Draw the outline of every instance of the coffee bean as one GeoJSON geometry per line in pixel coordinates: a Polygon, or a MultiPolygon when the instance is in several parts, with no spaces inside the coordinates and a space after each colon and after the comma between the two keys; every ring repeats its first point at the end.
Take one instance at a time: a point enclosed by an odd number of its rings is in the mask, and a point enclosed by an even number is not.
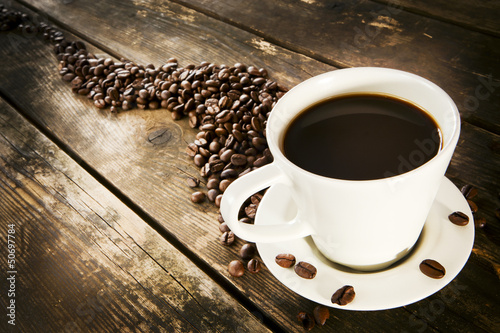
{"type": "Polygon", "coordinates": [[[294,266],[296,261],[296,259],[294,255],[290,254],[278,254],[275,258],[275,262],[280,266],[284,268],[288,268],[294,266]]]}
{"type": "Polygon", "coordinates": [[[200,182],[200,180],[194,177],[188,177],[186,181],[187,185],[192,188],[199,186],[200,182]]]}
{"type": "Polygon", "coordinates": [[[212,154],[216,154],[220,151],[221,147],[220,143],[217,141],[212,141],[209,145],[209,150],[212,154]]]}
{"type": "Polygon", "coordinates": [[[256,215],[257,209],[257,205],[253,204],[251,204],[244,208],[246,216],[252,219],[254,219],[256,215]]]}
{"type": "Polygon", "coordinates": [[[206,185],[208,189],[217,189],[219,188],[219,184],[220,182],[218,178],[212,178],[208,180],[207,185],[206,185]]]}
{"type": "Polygon", "coordinates": [[[460,226],[464,226],[468,224],[469,220],[469,217],[464,213],[459,211],[455,211],[457,212],[454,212],[448,216],[449,220],[453,223],[460,226]]]}
{"type": "Polygon", "coordinates": [[[226,231],[221,235],[219,239],[221,244],[227,246],[229,246],[233,244],[235,240],[235,236],[233,232],[231,231],[226,231]]]}
{"type": "Polygon", "coordinates": [[[254,66],[250,66],[247,68],[247,72],[251,75],[256,76],[260,76],[261,74],[259,70],[259,69],[254,66]]]}
{"type": "Polygon", "coordinates": [[[98,108],[102,108],[101,109],[106,107],[106,103],[103,99],[99,99],[94,101],[94,105],[98,108]]]}
{"type": "Polygon", "coordinates": [[[195,203],[200,203],[204,201],[206,196],[205,193],[204,193],[200,191],[196,191],[198,192],[194,192],[191,196],[191,201],[195,203]]]}
{"type": "Polygon", "coordinates": [[[257,206],[259,205],[263,197],[263,195],[259,193],[257,193],[255,194],[250,197],[250,201],[257,206]]]}
{"type": "Polygon", "coordinates": [[[242,262],[238,260],[234,260],[230,262],[228,266],[228,271],[231,276],[236,277],[241,277],[244,273],[245,270],[242,262]]]}
{"type": "Polygon", "coordinates": [[[313,316],[316,323],[317,324],[323,326],[330,315],[330,313],[329,309],[325,306],[321,305],[319,305],[315,307],[313,311],[313,316]]]}
{"type": "Polygon", "coordinates": [[[269,163],[268,159],[264,156],[262,156],[255,160],[253,164],[256,167],[261,167],[269,163]]]}
{"type": "Polygon", "coordinates": [[[248,260],[254,257],[256,253],[256,248],[254,244],[246,243],[241,248],[239,254],[242,259],[247,260],[248,260]]]}
{"type": "Polygon", "coordinates": [[[223,192],[225,191],[232,181],[229,179],[224,179],[220,181],[219,188],[222,193],[223,192]]]}
{"type": "Polygon", "coordinates": [[[302,311],[298,313],[297,318],[298,321],[305,330],[309,331],[313,329],[315,325],[315,321],[312,315],[304,311],[302,311]]]}
{"type": "Polygon", "coordinates": [[[199,121],[197,116],[195,115],[190,117],[189,118],[189,124],[191,128],[197,128],[199,125],[199,121]]]}
{"type": "Polygon", "coordinates": [[[438,279],[443,278],[446,272],[444,267],[438,262],[434,260],[430,259],[425,259],[420,263],[419,267],[422,273],[423,273],[427,276],[436,279],[438,279]]]}
{"type": "Polygon", "coordinates": [[[149,102],[148,106],[151,110],[155,110],[159,108],[160,107],[160,103],[157,101],[152,101],[150,102],[149,102]]]}
{"type": "Polygon", "coordinates": [[[227,170],[223,170],[220,175],[221,179],[233,179],[238,177],[238,171],[234,169],[225,169],[227,170]]]}
{"type": "Polygon", "coordinates": [[[97,76],[99,76],[103,75],[103,74],[105,67],[103,64],[100,64],[96,66],[94,70],[94,74],[97,76]]]}
{"type": "Polygon", "coordinates": [[[477,195],[478,191],[476,188],[471,185],[464,185],[461,189],[462,194],[464,195],[466,199],[471,199],[475,197],[477,195]]]}
{"type": "Polygon", "coordinates": [[[204,177],[204,178],[208,177],[212,174],[209,167],[209,163],[206,163],[200,170],[200,176],[204,177]]]}
{"type": "Polygon", "coordinates": [[[82,86],[84,83],[84,81],[79,77],[75,77],[71,82],[71,86],[73,90],[74,91],[78,92],[78,91],[82,86]]]}
{"type": "Polygon", "coordinates": [[[355,292],[353,287],[348,285],[345,285],[337,290],[331,297],[331,301],[333,304],[337,304],[343,306],[352,302],[355,296],[355,292]]]}
{"type": "Polygon", "coordinates": [[[201,146],[199,148],[199,152],[203,157],[208,158],[211,156],[211,153],[205,148],[201,146]]]}
{"type": "Polygon", "coordinates": [[[207,197],[210,202],[214,202],[219,194],[219,190],[217,189],[209,189],[207,193],[207,197]]]}
{"type": "Polygon", "coordinates": [[[222,194],[219,194],[216,198],[214,202],[216,206],[216,207],[220,208],[220,204],[222,199],[222,194]]]}
{"type": "Polygon", "coordinates": [[[254,274],[258,273],[261,269],[261,263],[258,259],[254,258],[249,261],[247,265],[247,268],[250,273],[254,274]]]}
{"type": "Polygon", "coordinates": [[[221,160],[216,160],[214,161],[209,163],[209,168],[212,173],[216,173],[222,171],[225,165],[224,164],[221,160]]]}
{"type": "Polygon", "coordinates": [[[223,233],[229,232],[230,231],[229,227],[226,222],[224,222],[219,224],[219,230],[223,233]]]}
{"type": "Polygon", "coordinates": [[[307,279],[312,279],[316,276],[317,272],[317,269],[312,264],[305,262],[301,261],[296,264],[294,268],[295,273],[301,277],[307,279]]]}
{"type": "Polygon", "coordinates": [[[232,132],[233,137],[239,142],[242,143],[245,138],[245,134],[240,131],[241,130],[234,129],[232,132]]]}
{"type": "Polygon", "coordinates": [[[254,85],[259,86],[265,83],[266,82],[265,78],[261,77],[257,77],[259,78],[255,78],[252,82],[254,85]]]}
{"type": "Polygon", "coordinates": [[[204,157],[200,154],[196,154],[193,159],[195,165],[199,167],[201,167],[205,165],[205,161],[206,161],[204,157]]]}
{"type": "Polygon", "coordinates": [[[114,101],[119,100],[119,91],[114,87],[109,87],[107,91],[107,95],[114,101]]]}
{"type": "Polygon", "coordinates": [[[247,157],[243,154],[233,154],[230,159],[232,164],[236,166],[242,166],[246,165],[247,161],[247,157]]]}
{"type": "Polygon", "coordinates": [[[467,201],[471,210],[472,213],[477,213],[478,209],[478,208],[477,204],[473,201],[469,199],[467,199],[467,201]]]}
{"type": "Polygon", "coordinates": [[[224,162],[226,163],[230,162],[232,155],[236,153],[235,152],[233,149],[227,149],[220,155],[220,159],[224,162]]]}
{"type": "MultiPolygon", "coordinates": [[[[197,146],[201,148],[205,148],[208,146],[208,142],[205,138],[205,132],[199,132],[197,136],[198,139],[194,142],[197,146]]],[[[210,155],[209,152],[208,155],[210,155]]]]}
{"type": "Polygon", "coordinates": [[[243,223],[252,224],[253,222],[253,220],[247,217],[242,217],[244,218],[239,219],[239,222],[243,223]]]}
{"type": "Polygon", "coordinates": [[[104,94],[100,92],[96,92],[93,96],[93,99],[94,101],[104,99],[104,94]]]}
{"type": "Polygon", "coordinates": [[[251,120],[251,125],[254,130],[258,132],[262,131],[263,129],[262,121],[257,117],[252,117],[251,120]]]}

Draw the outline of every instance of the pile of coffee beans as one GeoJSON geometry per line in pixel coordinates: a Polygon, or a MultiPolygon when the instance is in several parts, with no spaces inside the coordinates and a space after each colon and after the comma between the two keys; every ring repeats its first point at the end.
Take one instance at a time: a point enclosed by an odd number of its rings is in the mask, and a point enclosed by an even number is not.
{"type": "Polygon", "coordinates": [[[199,129],[204,133],[199,135],[196,145],[207,150],[202,156],[208,160],[210,154],[225,147],[245,156],[237,156],[232,159],[229,152],[225,157],[238,167],[252,165],[255,160],[261,157],[266,145],[263,135],[266,118],[276,100],[287,91],[277,83],[270,80],[265,69],[238,63],[233,66],[218,65],[208,62],[180,67],[176,58],[168,59],[164,65],[156,67],[152,64],[143,65],[124,59],[116,61],[110,58],[98,58],[87,51],[84,43],[80,41],[68,41],[61,31],[43,22],[35,24],[33,19],[27,14],[6,8],[0,4],[0,31],[16,30],[33,35],[38,34],[54,44],[54,51],[59,61],[59,72],[63,80],[71,83],[72,91],[93,100],[95,106],[99,108],[109,108],[114,112],[120,109],[126,110],[136,107],[143,109],[152,109],[165,108],[172,112],[172,118],[179,119],[188,116],[191,127],[199,129]],[[259,152],[249,151],[244,154],[251,147],[259,152]],[[209,147],[216,137],[220,147],[215,142],[209,147]],[[249,161],[247,156],[257,156],[249,161]]]}
{"type": "Polygon", "coordinates": [[[331,298],[331,302],[335,304],[342,305],[340,306],[346,305],[353,301],[353,300],[355,296],[355,292],[353,287],[349,285],[345,285],[337,290],[332,296],[331,298]]]}
{"type": "MultiPolygon", "coordinates": [[[[233,66],[219,65],[208,62],[180,67],[176,58],[170,58],[163,66],[155,67],[152,63],[145,66],[125,59],[116,62],[112,58],[97,57],[88,51],[83,41],[68,41],[61,31],[44,23],[34,24],[29,16],[18,11],[9,10],[0,4],[0,29],[4,31],[15,29],[40,35],[54,45],[54,52],[59,62],[58,69],[62,79],[70,84],[73,92],[91,99],[97,108],[108,108],[112,113],[133,108],[150,109],[166,108],[176,121],[187,116],[190,127],[198,130],[195,141],[187,146],[187,153],[200,170],[200,176],[206,180],[206,191],[198,189],[190,196],[194,203],[204,202],[207,198],[218,207],[223,193],[230,183],[242,175],[271,162],[273,158],[268,148],[265,130],[268,116],[276,102],[288,90],[269,78],[266,69],[237,63],[233,66]]],[[[260,197],[254,196],[244,209],[248,222],[252,222],[260,197]]],[[[228,229],[220,240],[224,245],[231,245],[234,238],[228,229]]],[[[190,177],[187,181],[189,187],[196,188],[202,184],[198,178],[190,177]]]]}
{"type": "Polygon", "coordinates": [[[64,81],[70,82],[73,92],[86,96],[99,108],[109,108],[114,113],[120,109],[126,110],[136,107],[143,109],[156,109],[163,108],[169,110],[173,119],[178,120],[187,116],[191,127],[200,130],[194,145],[190,145],[195,164],[202,167],[207,163],[211,155],[230,150],[220,161],[224,161],[222,168],[214,163],[202,170],[202,176],[207,177],[214,173],[221,172],[223,167],[230,162],[237,168],[262,164],[263,160],[256,162],[267,147],[263,132],[268,115],[277,99],[286,91],[276,83],[268,79],[266,70],[237,63],[231,67],[204,62],[198,65],[179,66],[176,58],[169,58],[166,64],[159,67],[149,64],[145,66],[125,59],[116,62],[109,58],[98,58],[86,51],[84,42],[69,42],[46,26],[40,29],[48,35],[48,39],[55,41],[54,50],[59,60],[59,73],[64,81]]]}

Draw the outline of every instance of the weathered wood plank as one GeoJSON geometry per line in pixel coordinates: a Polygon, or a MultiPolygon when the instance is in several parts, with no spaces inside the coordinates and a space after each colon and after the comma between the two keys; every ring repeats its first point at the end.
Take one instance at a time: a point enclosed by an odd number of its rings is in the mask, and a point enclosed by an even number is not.
{"type": "Polygon", "coordinates": [[[181,6],[165,1],[140,2],[134,1],[119,1],[104,3],[99,1],[89,2],[74,1],[65,3],[55,0],[46,0],[42,1],[21,1],[42,11],[42,19],[53,18],[79,35],[108,53],[144,64],[162,65],[171,57],[177,58],[181,67],[206,61],[218,64],[232,65],[238,62],[259,67],[264,67],[273,73],[273,77],[286,87],[291,87],[307,78],[336,68],[293,52],[289,52],[270,43],[262,38],[227,25],[181,6]],[[301,63],[300,67],[289,65],[301,63]],[[275,59],[278,55],[281,59],[275,59]]]}
{"type": "MultiPolygon", "coordinates": [[[[500,88],[500,67],[497,60],[500,56],[500,39],[474,31],[402,10],[397,0],[384,5],[365,0],[353,1],[269,1],[259,0],[250,2],[239,0],[214,1],[204,0],[175,0],[209,15],[251,31],[275,43],[310,56],[316,59],[342,67],[371,66],[390,67],[409,71],[427,78],[441,86],[456,102],[464,119],[500,134],[500,88]]],[[[155,3],[151,8],[157,8],[155,3]]]]}
{"type": "Polygon", "coordinates": [[[201,332],[268,331],[261,323],[226,292],[86,172],[3,101],[0,101],[0,260],[2,269],[0,275],[2,281],[12,274],[7,274],[7,229],[14,229],[16,261],[12,270],[16,270],[15,296],[9,297],[3,291],[0,300],[4,311],[13,298],[16,306],[15,327],[8,324],[5,315],[0,322],[0,330],[5,333],[14,327],[20,332],[117,332],[201,332]]]}
{"type": "Polygon", "coordinates": [[[394,1],[380,0],[373,0],[385,4],[397,4],[406,10],[429,17],[463,26],[469,29],[475,30],[499,36],[500,34],[500,25],[498,19],[498,14],[500,11],[500,3],[494,0],[476,1],[455,1],[452,3],[443,0],[427,1],[403,0],[394,1]]]}
{"type": "MultiPolygon", "coordinates": [[[[218,232],[215,208],[207,203],[197,207],[188,200],[190,192],[184,184],[185,176],[177,174],[180,170],[186,174],[197,175],[197,170],[183,153],[185,144],[193,139],[194,135],[185,122],[172,122],[166,111],[135,111],[112,115],[104,111],[97,111],[83,98],[73,95],[54,73],[55,62],[47,52],[48,48],[38,41],[34,40],[15,52],[7,40],[3,40],[1,55],[14,66],[0,69],[0,91],[5,94],[32,119],[54,135],[86,163],[107,179],[143,211],[151,216],[167,230],[222,275],[227,277],[226,264],[236,257],[241,241],[228,250],[217,243],[218,232]],[[174,133],[173,140],[162,146],[153,146],[147,142],[148,133],[163,126],[174,133]],[[56,97],[50,97],[53,92],[57,93],[56,97]]],[[[243,44],[237,40],[253,41],[257,37],[196,13],[174,5],[162,5],[173,13],[188,13],[192,19],[187,23],[176,21],[180,30],[188,29],[191,34],[205,26],[210,27],[213,36],[210,41],[233,36],[232,48],[225,48],[217,56],[223,59],[226,51],[231,62],[242,61],[237,55],[247,54],[247,58],[267,67],[278,68],[277,75],[270,69],[271,76],[279,81],[281,77],[291,82],[298,82],[312,74],[303,69],[318,68],[310,64],[320,63],[306,57],[294,54],[271,44],[274,53],[271,57],[267,52],[251,42],[243,44]]],[[[248,296],[265,313],[270,315],[287,331],[300,331],[295,322],[295,315],[300,310],[312,310],[313,304],[289,292],[265,270],[256,276],[245,275],[242,279],[227,278],[248,296]]],[[[363,313],[335,311],[326,329],[349,330],[385,330],[389,321],[396,331],[418,327],[419,321],[411,315],[413,310],[397,309],[391,311],[363,313]]],[[[144,56],[141,49],[130,50],[126,42],[118,43],[116,47],[132,55],[127,57],[144,63],[155,57],[161,61],[163,53],[178,57],[182,62],[182,54],[190,47],[216,53],[213,44],[198,40],[192,45],[180,47],[171,51],[164,47],[164,36],[157,31],[166,30],[171,19],[167,17],[156,18],[153,11],[144,10],[144,23],[139,16],[137,24],[144,27],[152,20],[152,29],[141,28],[142,34],[149,37],[144,56]]],[[[470,322],[464,322],[459,315],[452,313],[445,321],[432,322],[436,330],[453,324],[471,330],[492,325],[486,317],[476,318],[470,322]]],[[[478,265],[478,260],[472,258],[468,265],[472,265],[473,277],[479,281],[488,281],[497,276],[478,265]]],[[[97,29],[93,40],[108,40],[105,35],[113,33],[112,29],[101,32],[97,29]]],[[[465,317],[474,318],[475,309],[467,308],[457,310],[465,317]]],[[[479,301],[485,303],[495,303],[494,295],[479,295],[479,301]]],[[[457,161],[459,170],[468,170],[470,161],[457,161]]],[[[119,3],[113,9],[126,16],[126,11],[119,3]]],[[[489,243],[480,243],[476,246],[481,249],[490,247],[489,243]]],[[[493,203],[493,194],[488,192],[485,196],[493,203]]],[[[480,148],[476,155],[481,156],[485,153],[480,148]]],[[[424,323],[430,324],[430,319],[423,318],[424,323]]],[[[208,59],[204,56],[195,62],[208,59]]],[[[497,137],[486,132],[492,139],[497,137]]],[[[134,7],[127,8],[135,13],[134,7]]],[[[470,126],[472,132],[477,128],[470,126]]]]}

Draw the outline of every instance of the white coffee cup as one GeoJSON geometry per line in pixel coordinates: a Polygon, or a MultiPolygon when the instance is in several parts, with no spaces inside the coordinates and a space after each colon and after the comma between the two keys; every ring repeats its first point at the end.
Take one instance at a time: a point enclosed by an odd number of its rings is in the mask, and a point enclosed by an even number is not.
{"type": "MultiPolygon", "coordinates": [[[[233,232],[239,237],[250,242],[278,242],[310,236],[321,253],[331,261],[360,270],[374,270],[386,267],[405,256],[417,241],[457,143],[460,131],[460,117],[456,106],[450,97],[437,85],[419,76],[398,70],[384,68],[363,67],[337,70],[314,77],[299,84],[283,96],[275,106],[267,122],[266,133],[269,148],[274,158],[273,162],[235,180],[227,189],[222,198],[220,210],[225,221],[233,232]],[[346,180],[329,178],[308,172],[289,161],[280,149],[287,126],[298,113],[317,102],[342,94],[363,92],[388,94],[412,102],[427,111],[439,125],[442,136],[442,149],[426,163],[408,172],[386,178],[370,180],[346,180]],[[272,186],[285,186],[296,205],[297,215],[290,221],[267,221],[253,225],[238,221],[238,213],[243,202],[254,193],[272,186]]],[[[258,217],[266,220],[266,215],[258,217]]]]}

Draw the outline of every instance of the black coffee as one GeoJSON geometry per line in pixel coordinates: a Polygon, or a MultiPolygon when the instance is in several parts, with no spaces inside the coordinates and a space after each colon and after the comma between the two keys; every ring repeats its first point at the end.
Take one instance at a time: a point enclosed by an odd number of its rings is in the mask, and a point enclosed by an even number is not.
{"type": "Polygon", "coordinates": [[[362,93],[343,95],[319,102],[302,111],[290,124],[285,133],[283,144],[283,152],[288,159],[298,166],[313,173],[328,177],[349,180],[365,180],[385,178],[407,172],[420,166],[435,156],[441,147],[441,137],[440,130],[436,122],[428,113],[412,103],[388,95],[362,93]]]}

